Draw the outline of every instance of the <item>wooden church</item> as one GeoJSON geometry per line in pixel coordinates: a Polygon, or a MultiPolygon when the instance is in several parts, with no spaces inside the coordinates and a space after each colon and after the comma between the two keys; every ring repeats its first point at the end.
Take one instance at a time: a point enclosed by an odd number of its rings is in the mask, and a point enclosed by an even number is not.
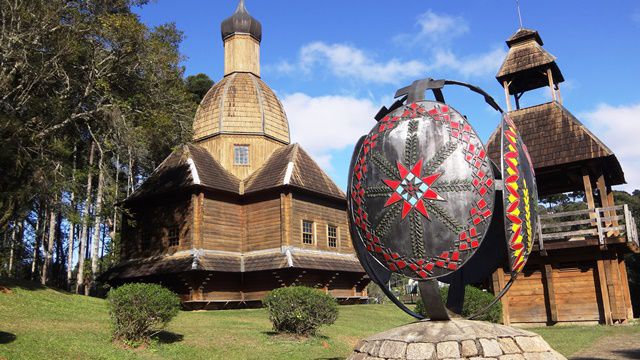
{"type": "Polygon", "coordinates": [[[275,288],[292,285],[305,285],[322,289],[344,303],[357,303],[367,299],[366,288],[369,280],[354,254],[348,230],[345,195],[299,144],[290,144],[289,124],[282,105],[275,94],[260,77],[260,45],[262,34],[261,24],[247,12],[241,0],[235,13],[221,24],[221,30],[224,47],[224,77],[209,90],[198,108],[193,125],[193,141],[170,154],[145,182],[123,203],[127,214],[123,222],[121,263],[104,275],[102,279],[115,286],[128,282],[154,282],[167,286],[180,295],[185,307],[191,309],[209,309],[258,305],[267,292],[275,288]]]}
{"type": "MultiPolygon", "coordinates": [[[[599,322],[609,324],[626,321],[633,318],[631,300],[623,255],[631,251],[638,252],[638,240],[635,224],[627,205],[614,203],[611,187],[625,183],[624,173],[615,154],[563,106],[559,84],[565,81],[554,57],[544,49],[542,40],[537,31],[521,28],[506,41],[509,51],[496,77],[504,88],[509,115],[517,126],[528,148],[535,168],[539,197],[577,191],[584,193],[589,209],[540,215],[536,246],[523,272],[503,299],[503,320],[505,324],[542,324],[599,322]],[[549,89],[551,102],[523,108],[519,105],[521,96],[529,91],[545,87],[549,89]],[[515,100],[515,109],[511,102],[512,95],[515,100]]],[[[499,129],[490,136],[488,147],[491,158],[498,163],[500,155],[499,129]]],[[[499,269],[493,276],[494,291],[499,291],[508,280],[508,275],[499,269]]]]}

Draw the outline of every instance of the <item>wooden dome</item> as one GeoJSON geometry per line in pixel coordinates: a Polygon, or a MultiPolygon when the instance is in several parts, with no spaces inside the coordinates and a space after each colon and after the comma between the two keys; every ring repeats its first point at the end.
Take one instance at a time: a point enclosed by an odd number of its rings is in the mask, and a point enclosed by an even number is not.
{"type": "Polygon", "coordinates": [[[235,72],[228,75],[210,89],[203,99],[196,113],[193,126],[195,142],[221,134],[256,135],[263,135],[285,144],[289,144],[290,138],[288,121],[282,105],[272,90],[257,76],[249,72],[235,72]]]}

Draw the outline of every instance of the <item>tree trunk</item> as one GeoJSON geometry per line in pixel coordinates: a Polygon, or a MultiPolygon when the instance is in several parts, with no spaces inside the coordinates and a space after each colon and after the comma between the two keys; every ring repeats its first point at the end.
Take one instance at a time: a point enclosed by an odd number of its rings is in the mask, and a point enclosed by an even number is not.
{"type": "Polygon", "coordinates": [[[40,210],[37,215],[36,222],[34,239],[33,250],[32,261],[31,274],[31,280],[34,280],[36,271],[38,256],[38,251],[40,244],[39,242],[40,238],[40,233],[42,225],[42,211],[40,210]]]}
{"type": "Polygon", "coordinates": [[[46,235],[48,216],[47,209],[41,206],[39,218],[39,232],[36,232],[36,243],[34,249],[34,255],[32,267],[32,280],[36,281],[37,277],[37,266],[40,253],[40,246],[44,245],[46,235]]]}
{"type": "Polygon", "coordinates": [[[10,240],[10,252],[8,270],[8,276],[12,278],[14,262],[15,250],[17,226],[17,225],[14,221],[14,225],[12,229],[10,240]]]}
{"type": "Polygon", "coordinates": [[[76,289],[76,293],[81,293],[84,285],[84,265],[86,246],[88,239],[88,228],[89,206],[91,201],[92,183],[92,168],[94,159],[95,145],[93,141],[92,141],[90,146],[89,169],[86,190],[86,196],[82,213],[82,224],[79,241],[78,271],[76,289]]]}
{"type": "Polygon", "coordinates": [[[128,149],[129,164],[128,168],[127,197],[133,192],[133,160],[131,148],[130,146],[128,149]]]}
{"type": "MultiPolygon", "coordinates": [[[[75,239],[75,225],[73,221],[69,221],[70,226],[69,229],[68,241],[67,262],[67,288],[71,291],[73,272],[73,254],[75,239]]],[[[77,155],[77,146],[74,146],[73,166],[72,173],[72,185],[70,193],[70,204],[72,215],[75,215],[77,208],[75,202],[75,192],[73,187],[75,184],[75,178],[77,155]]]]}
{"type": "Polygon", "coordinates": [[[45,248],[45,257],[42,269],[41,276],[41,284],[46,285],[49,275],[52,257],[53,248],[55,239],[56,217],[55,211],[52,205],[49,210],[49,222],[48,237],[45,248]]]}
{"type": "Polygon", "coordinates": [[[100,241],[101,210],[102,206],[103,186],[103,178],[104,174],[103,163],[103,154],[100,154],[98,162],[99,175],[98,176],[97,195],[94,216],[94,227],[92,244],[91,259],[92,259],[91,266],[92,271],[91,288],[95,287],[95,282],[98,272],[100,241]]]}

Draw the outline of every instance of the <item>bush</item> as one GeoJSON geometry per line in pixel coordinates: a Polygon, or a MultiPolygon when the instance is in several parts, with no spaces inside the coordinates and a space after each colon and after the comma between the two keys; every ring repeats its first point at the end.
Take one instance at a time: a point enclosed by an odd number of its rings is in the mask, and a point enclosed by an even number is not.
{"type": "MultiPolygon", "coordinates": [[[[490,304],[494,300],[494,295],[472,286],[467,286],[465,289],[464,303],[462,313],[462,317],[468,317],[474,314],[490,304]]],[[[496,304],[475,320],[488,321],[494,323],[502,323],[502,306],[501,302],[497,302],[496,304]]],[[[414,311],[426,316],[421,298],[419,298],[416,303],[415,309],[414,311]]],[[[448,287],[444,287],[440,289],[443,302],[446,303],[448,292],[448,287]]]]}
{"type": "Polygon", "coordinates": [[[338,316],[338,309],[336,300],[331,296],[319,290],[301,286],[293,286],[276,289],[268,293],[263,302],[269,313],[269,319],[272,321],[274,330],[278,332],[286,332],[301,335],[313,335],[320,326],[333,324],[338,316]]]}
{"type": "Polygon", "coordinates": [[[152,335],[158,332],[178,313],[180,305],[180,299],[171,291],[157,284],[132,283],[110,290],[107,297],[109,309],[113,327],[113,339],[121,340],[132,347],[148,341],[152,335]]]}

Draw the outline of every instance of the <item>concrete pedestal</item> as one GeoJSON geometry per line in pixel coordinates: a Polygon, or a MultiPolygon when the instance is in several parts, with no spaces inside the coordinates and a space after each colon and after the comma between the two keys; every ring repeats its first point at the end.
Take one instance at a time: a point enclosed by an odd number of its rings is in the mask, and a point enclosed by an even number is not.
{"type": "Polygon", "coordinates": [[[478,321],[457,319],[449,321],[420,321],[392,329],[369,337],[360,341],[356,346],[348,360],[372,360],[395,359],[420,360],[433,359],[463,359],[476,360],[487,359],[510,360],[530,360],[544,359],[554,360],[566,358],[552,349],[539,335],[528,331],[507,326],[478,321]]]}

